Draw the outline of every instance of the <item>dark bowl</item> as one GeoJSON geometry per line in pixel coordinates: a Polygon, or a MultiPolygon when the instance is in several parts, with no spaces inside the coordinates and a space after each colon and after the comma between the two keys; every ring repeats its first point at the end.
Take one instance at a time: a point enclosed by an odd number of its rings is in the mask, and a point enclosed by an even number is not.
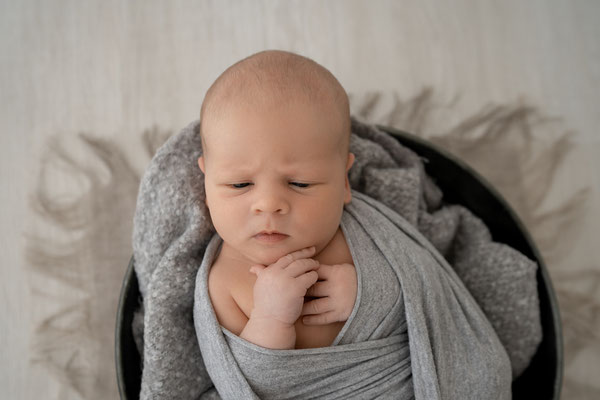
{"type": "MultiPolygon", "coordinates": [[[[378,127],[391,134],[401,143],[426,159],[425,169],[444,193],[444,201],[465,206],[485,222],[495,241],[507,244],[538,263],[537,277],[543,338],[530,364],[520,377],[513,382],[512,389],[513,399],[559,399],[562,385],[563,365],[563,349],[561,325],[558,305],[552,284],[545,264],[531,237],[513,210],[497,191],[476,172],[459,159],[429,142],[413,135],[387,127],[378,127]]],[[[133,268],[134,260],[132,256],[123,283],[118,307],[115,337],[115,354],[118,386],[121,398],[130,400],[139,398],[141,379],[140,357],[133,339],[132,328],[133,313],[137,306],[140,297],[136,275],[133,268]]]]}

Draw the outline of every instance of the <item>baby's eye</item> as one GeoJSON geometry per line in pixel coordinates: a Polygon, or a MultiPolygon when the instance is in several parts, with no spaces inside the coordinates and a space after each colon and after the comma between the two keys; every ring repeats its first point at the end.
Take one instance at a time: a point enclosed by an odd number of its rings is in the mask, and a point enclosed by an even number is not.
{"type": "Polygon", "coordinates": [[[290,182],[290,186],[291,185],[301,188],[306,188],[310,186],[311,185],[307,183],[295,182],[290,182]]]}
{"type": "Polygon", "coordinates": [[[244,188],[250,185],[251,184],[247,182],[245,183],[241,183],[231,184],[231,188],[232,187],[236,189],[239,189],[244,188]]]}

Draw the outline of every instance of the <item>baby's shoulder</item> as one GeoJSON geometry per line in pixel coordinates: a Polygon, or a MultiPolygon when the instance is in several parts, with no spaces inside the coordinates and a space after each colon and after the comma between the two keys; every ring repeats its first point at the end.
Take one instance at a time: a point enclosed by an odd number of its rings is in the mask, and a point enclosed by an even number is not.
{"type": "Polygon", "coordinates": [[[208,279],[208,284],[209,296],[219,323],[224,327],[233,333],[238,334],[242,331],[248,320],[248,315],[245,311],[245,305],[237,303],[242,299],[246,298],[243,288],[247,286],[236,273],[234,266],[230,264],[217,259],[210,269],[208,279]]]}

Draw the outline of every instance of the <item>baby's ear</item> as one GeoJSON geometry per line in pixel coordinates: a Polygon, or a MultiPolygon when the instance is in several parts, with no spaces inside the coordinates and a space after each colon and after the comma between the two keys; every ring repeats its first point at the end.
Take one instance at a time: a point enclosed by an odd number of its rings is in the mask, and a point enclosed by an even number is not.
{"type": "MultiPolygon", "coordinates": [[[[198,165],[202,172],[204,173],[205,169],[204,159],[201,155],[198,159],[198,165]]],[[[204,202],[207,207],[208,207],[208,200],[205,194],[204,202]]]]}
{"type": "Polygon", "coordinates": [[[348,156],[346,168],[346,173],[348,173],[348,172],[352,166],[355,160],[355,155],[352,153],[348,153],[348,156]]]}
{"type": "Polygon", "coordinates": [[[345,189],[344,200],[344,204],[349,204],[351,201],[351,189],[348,176],[348,173],[354,162],[355,158],[354,154],[349,152],[346,167],[345,182],[345,186],[344,191],[345,189]]]}

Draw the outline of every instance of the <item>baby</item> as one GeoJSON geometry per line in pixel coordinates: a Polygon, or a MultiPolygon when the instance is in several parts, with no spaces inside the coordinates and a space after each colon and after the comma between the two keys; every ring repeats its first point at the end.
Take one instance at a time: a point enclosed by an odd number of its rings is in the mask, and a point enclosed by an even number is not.
{"type": "Polygon", "coordinates": [[[324,347],[331,345],[354,308],[357,291],[357,279],[351,255],[340,226],[343,209],[352,199],[347,173],[354,162],[354,155],[349,153],[350,121],[348,98],[343,88],[330,72],[310,59],[282,51],[265,51],[249,57],[233,65],[218,78],[206,94],[201,110],[201,131],[203,154],[197,162],[205,177],[206,203],[215,229],[224,242],[210,270],[208,281],[209,295],[219,323],[233,333],[254,344],[271,349],[286,349],[324,347]]]}
{"type": "MultiPolygon", "coordinates": [[[[418,230],[378,198],[397,206],[404,204],[381,186],[404,179],[406,170],[396,167],[410,156],[395,145],[394,139],[374,129],[357,129],[353,149],[362,159],[354,172],[358,189],[364,180],[374,187],[351,192],[348,174],[355,158],[349,151],[351,123],[347,96],[337,80],[325,69],[307,58],[280,51],[268,51],[253,55],[227,69],[210,88],[202,104],[200,130],[203,152],[197,162],[204,175],[206,209],[198,205],[197,172],[189,174],[189,158],[169,146],[181,143],[190,154],[199,154],[196,122],[184,131],[156,158],[167,171],[175,167],[177,188],[193,188],[187,200],[190,212],[184,234],[175,230],[181,242],[173,242],[152,274],[152,294],[145,297],[144,341],[146,345],[141,398],[180,398],[279,399],[283,398],[510,399],[511,363],[490,322],[450,266],[418,230]],[[192,313],[196,343],[189,342],[189,300],[186,277],[196,271],[192,313]],[[206,219],[207,211],[218,234],[214,235],[206,219]]],[[[186,196],[165,187],[150,191],[151,217],[164,211],[159,222],[170,221],[170,201],[164,209],[155,196],[186,196]]],[[[143,185],[170,182],[156,166],[143,185]]],[[[487,252],[470,264],[479,267],[487,252]]],[[[148,256],[141,252],[140,263],[148,256]]]]}

